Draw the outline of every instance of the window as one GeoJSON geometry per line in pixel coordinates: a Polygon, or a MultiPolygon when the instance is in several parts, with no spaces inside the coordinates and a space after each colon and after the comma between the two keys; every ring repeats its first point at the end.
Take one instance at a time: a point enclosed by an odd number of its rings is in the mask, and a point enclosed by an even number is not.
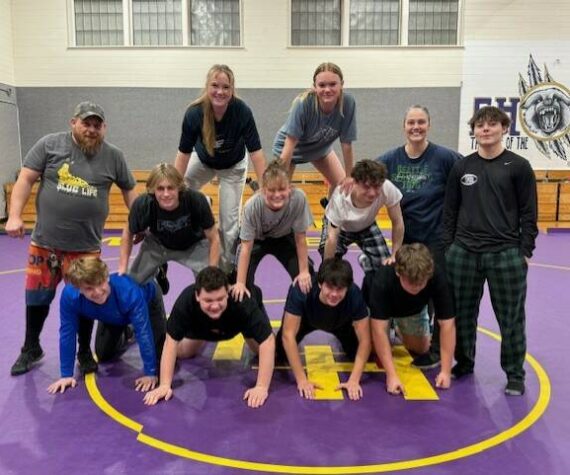
{"type": "Polygon", "coordinates": [[[409,21],[408,44],[413,45],[450,45],[457,44],[458,0],[410,0],[409,5],[409,21]]]}
{"type": "Polygon", "coordinates": [[[381,0],[377,1],[363,0],[350,0],[350,45],[397,45],[399,41],[400,13],[400,0],[381,0]]]}
{"type": "Polygon", "coordinates": [[[239,1],[235,0],[195,0],[191,2],[191,15],[190,20],[192,41],[191,43],[196,45],[221,46],[238,46],[240,43],[240,26],[239,1]]]}
{"type": "Polygon", "coordinates": [[[457,45],[459,37],[458,32],[460,13],[460,0],[291,0],[291,46],[371,46],[394,45],[457,45]]]}
{"type": "Polygon", "coordinates": [[[123,23],[122,0],[94,1],[96,0],[74,0],[76,46],[94,46],[119,45],[123,44],[123,23]]]}
{"type": "Polygon", "coordinates": [[[70,26],[76,46],[180,46],[194,45],[199,46],[240,46],[241,38],[241,29],[240,0],[71,0],[73,10],[73,26],[70,26]]]}
{"type": "Polygon", "coordinates": [[[182,15],[181,0],[132,0],[133,45],[182,45],[182,15]]]}
{"type": "Polygon", "coordinates": [[[340,0],[292,0],[291,6],[292,36],[292,45],[339,45],[341,37],[341,15],[340,0]]]}

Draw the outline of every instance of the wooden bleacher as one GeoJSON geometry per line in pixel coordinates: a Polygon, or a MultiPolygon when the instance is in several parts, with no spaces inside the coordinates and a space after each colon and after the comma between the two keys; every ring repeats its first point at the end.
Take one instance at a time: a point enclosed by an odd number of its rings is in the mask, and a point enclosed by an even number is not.
{"type": "MultiPolygon", "coordinates": [[[[538,222],[554,223],[561,226],[570,226],[570,169],[568,170],[536,170],[538,193],[538,222]]],[[[315,221],[320,222],[324,211],[320,204],[320,199],[327,194],[327,188],[319,172],[296,172],[293,177],[293,185],[304,190],[308,198],[315,221]]],[[[110,195],[110,213],[105,225],[105,229],[112,230],[122,229],[127,219],[128,211],[123,201],[121,191],[113,185],[110,195]]],[[[33,188],[30,198],[24,209],[23,218],[27,228],[31,229],[35,221],[35,197],[38,185],[36,184],[33,188]]],[[[212,181],[202,188],[203,192],[212,198],[213,213],[217,216],[218,212],[218,186],[217,181],[212,181]]],[[[150,170],[135,170],[133,173],[137,182],[136,189],[140,194],[146,191],[145,183],[150,170]]],[[[9,204],[13,183],[5,185],[6,201],[9,204]]],[[[244,202],[254,193],[247,185],[243,197],[244,202]]],[[[380,216],[381,220],[388,219],[384,208],[380,216]]],[[[251,178],[255,176],[250,172],[251,178]]]]}

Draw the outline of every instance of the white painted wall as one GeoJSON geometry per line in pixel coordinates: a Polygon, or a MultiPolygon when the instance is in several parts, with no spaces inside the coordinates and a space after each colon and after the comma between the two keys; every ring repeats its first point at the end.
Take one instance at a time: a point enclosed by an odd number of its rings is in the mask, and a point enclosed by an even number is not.
{"type": "Polygon", "coordinates": [[[220,62],[229,64],[235,70],[238,87],[255,88],[309,87],[315,67],[322,61],[337,62],[343,70],[347,87],[458,87],[461,81],[462,65],[462,47],[426,48],[288,48],[289,0],[243,0],[243,48],[228,49],[212,48],[102,48],[89,49],[69,47],[66,8],[66,0],[19,0],[13,3],[15,66],[18,86],[108,86],[131,87],[202,87],[206,72],[212,64],[220,62]]]}
{"type": "Polygon", "coordinates": [[[14,72],[13,47],[12,15],[11,0],[0,0],[0,83],[12,85],[15,85],[14,72]]]}

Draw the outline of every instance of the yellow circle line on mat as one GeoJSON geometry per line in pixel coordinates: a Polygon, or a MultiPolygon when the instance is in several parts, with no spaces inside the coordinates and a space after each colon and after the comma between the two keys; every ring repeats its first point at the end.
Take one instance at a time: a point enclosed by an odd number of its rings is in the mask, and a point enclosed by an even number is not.
{"type": "MultiPolygon", "coordinates": [[[[94,374],[87,375],[85,380],[88,392],[95,404],[106,414],[120,424],[136,432],[138,441],[152,447],[177,456],[208,464],[246,470],[253,470],[277,473],[306,474],[344,474],[379,473],[437,465],[475,455],[501,444],[517,436],[532,426],[544,413],[549,403],[551,395],[551,386],[549,378],[545,370],[536,359],[527,353],[526,360],[535,371],[539,384],[539,394],[535,404],[527,415],[517,423],[508,429],[482,441],[451,451],[432,456],[395,462],[350,466],[305,466],[274,464],[248,461],[217,456],[194,451],[183,447],[168,443],[142,433],[143,426],[135,421],[123,415],[111,406],[102,396],[97,386],[94,374]]],[[[478,326],[478,331],[500,342],[500,335],[478,326]]]]}

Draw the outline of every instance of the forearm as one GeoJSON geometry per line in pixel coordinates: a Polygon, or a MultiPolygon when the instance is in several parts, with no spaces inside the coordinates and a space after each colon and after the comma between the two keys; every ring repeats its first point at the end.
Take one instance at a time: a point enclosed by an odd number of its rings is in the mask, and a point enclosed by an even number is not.
{"type": "Polygon", "coordinates": [[[266,166],[266,162],[264,154],[261,149],[250,154],[250,158],[256,175],[257,181],[261,187],[263,174],[265,170],[266,166]]]}
{"type": "Polygon", "coordinates": [[[397,375],[393,361],[391,347],[387,332],[388,321],[380,321],[376,322],[372,321],[372,329],[373,343],[376,354],[380,360],[386,372],[387,376],[393,377],[397,375]]]}
{"type": "Polygon", "coordinates": [[[246,286],[247,274],[250,262],[252,248],[253,246],[253,239],[248,241],[242,241],[241,244],[238,263],[237,270],[236,283],[240,283],[246,286]]]}
{"type": "Polygon", "coordinates": [[[275,346],[275,338],[272,333],[259,347],[259,367],[256,386],[260,387],[269,388],[273,373],[274,368],[275,346]]]}
{"type": "Polygon", "coordinates": [[[307,376],[303,367],[296,340],[293,335],[289,336],[283,334],[283,346],[285,351],[294,376],[297,384],[301,383],[307,380],[307,376]]]}
{"type": "Polygon", "coordinates": [[[366,341],[360,342],[358,348],[354,363],[353,369],[349,378],[349,381],[359,383],[366,364],[371,350],[371,345],[369,337],[366,341]]]}
{"type": "Polygon", "coordinates": [[[440,325],[440,342],[441,364],[441,371],[448,374],[451,372],[452,363],[455,349],[456,333],[454,318],[449,320],[444,320],[436,322],[440,325]]]}
{"type": "Polygon", "coordinates": [[[283,149],[281,153],[280,158],[287,170],[290,166],[294,151],[294,149],[298,141],[297,139],[290,136],[287,136],[284,143],[283,149]]]}
{"type": "Polygon", "coordinates": [[[299,271],[299,273],[307,272],[309,271],[308,260],[308,251],[305,233],[295,233],[295,239],[297,255],[299,271]]]}
{"type": "Polygon", "coordinates": [[[177,355],[178,343],[167,334],[162,354],[160,365],[160,386],[171,388],[172,383],[177,355]]]}
{"type": "Polygon", "coordinates": [[[217,228],[212,234],[208,236],[209,246],[209,266],[218,266],[221,253],[221,246],[219,234],[217,228]]]}
{"type": "Polygon", "coordinates": [[[185,175],[188,164],[190,157],[190,153],[185,153],[178,151],[176,157],[175,156],[174,166],[183,177],[185,175]]]}
{"type": "Polygon", "coordinates": [[[336,254],[336,250],[338,238],[338,229],[333,227],[329,223],[327,231],[327,237],[323,254],[323,260],[325,259],[334,257],[336,254]]]}
{"type": "Polygon", "coordinates": [[[402,245],[403,241],[404,233],[404,226],[403,219],[393,224],[392,231],[392,250],[391,248],[392,255],[395,255],[402,245]]]}
{"type": "Polygon", "coordinates": [[[341,143],[341,148],[343,153],[344,165],[346,176],[350,176],[352,171],[354,160],[353,148],[351,143],[341,143]]]}
{"type": "Polygon", "coordinates": [[[122,192],[123,200],[127,208],[130,209],[132,205],[132,204],[135,200],[137,198],[138,194],[135,189],[134,187],[133,189],[127,190],[121,190],[122,192]]]}
{"type": "Polygon", "coordinates": [[[128,222],[123,230],[121,238],[120,254],[119,261],[119,273],[126,273],[128,269],[129,259],[132,251],[133,243],[133,234],[130,232],[128,222]]]}
{"type": "Polygon", "coordinates": [[[13,188],[12,192],[10,196],[9,217],[14,219],[15,218],[21,219],[22,212],[28,200],[32,190],[33,184],[23,180],[17,180],[13,188]]]}

